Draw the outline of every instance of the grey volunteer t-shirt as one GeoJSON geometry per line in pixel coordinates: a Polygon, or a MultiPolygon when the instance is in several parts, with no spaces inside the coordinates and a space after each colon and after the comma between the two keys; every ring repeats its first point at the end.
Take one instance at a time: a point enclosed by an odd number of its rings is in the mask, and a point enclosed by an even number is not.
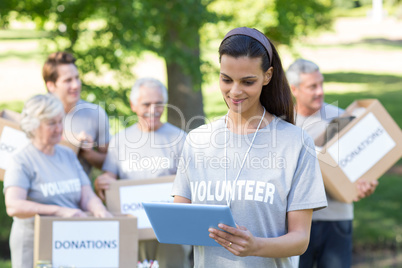
{"type": "Polygon", "coordinates": [[[102,170],[114,173],[121,179],[144,179],[176,174],[178,162],[185,139],[186,133],[182,130],[166,122],[157,130],[153,132],[144,132],[140,130],[136,124],[122,131],[113,137],[110,142],[108,152],[102,170]]]}
{"type": "MultiPolygon", "coordinates": [[[[259,131],[237,182],[234,186],[234,195],[230,194],[236,176],[253,137],[254,133],[247,135],[237,135],[227,130],[224,117],[214,122],[200,127],[190,132],[186,140],[173,188],[172,195],[178,195],[189,199],[195,204],[213,204],[226,205],[226,199],[232,197],[231,208],[235,222],[239,225],[247,227],[254,236],[269,238],[281,236],[287,234],[287,220],[286,213],[290,211],[322,208],[327,205],[322,179],[315,153],[312,139],[302,130],[276,117],[269,125],[259,131]],[[225,131],[227,135],[227,158],[224,157],[225,131]],[[227,180],[225,180],[225,167],[227,163],[227,180]]],[[[195,267],[292,267],[292,258],[265,258],[252,256],[246,257],[237,257],[222,247],[209,247],[195,246],[195,267]]]]}
{"type": "MultiPolygon", "coordinates": [[[[296,114],[296,125],[303,129],[314,139],[316,138],[325,131],[328,125],[331,120],[340,116],[344,111],[336,106],[324,103],[320,110],[310,116],[306,117],[296,114]]],[[[350,204],[337,201],[327,194],[328,207],[324,209],[313,213],[313,220],[329,221],[348,220],[353,220],[353,203],[350,204]]]]}
{"type": "MultiPolygon", "coordinates": [[[[30,143],[21,151],[12,158],[5,174],[4,181],[4,192],[9,187],[16,186],[27,190],[27,200],[50,205],[56,205],[71,208],[79,208],[81,197],[81,187],[90,184],[89,178],[83,170],[75,154],[68,148],[61,145],[56,145],[54,155],[46,155],[40,151],[30,143]]],[[[33,267],[33,249],[34,223],[33,218],[22,219],[14,216],[10,240],[10,246],[13,266],[18,267],[33,267]]]]}
{"type": "MultiPolygon", "coordinates": [[[[83,131],[88,135],[92,137],[94,141],[96,146],[103,146],[109,143],[110,136],[109,131],[109,120],[107,115],[104,109],[98,105],[94,104],[81,100],[80,99],[74,109],[65,115],[64,122],[64,138],[71,142],[73,144],[79,144],[77,137],[83,131]]],[[[88,175],[91,171],[91,166],[83,157],[78,157],[85,171],[88,175]]]]}
{"type": "Polygon", "coordinates": [[[44,204],[55,205],[72,208],[79,208],[81,196],[81,186],[90,184],[89,178],[85,173],[80,165],[76,156],[70,149],[61,145],[56,145],[54,155],[46,155],[40,151],[30,143],[27,147],[14,156],[5,174],[4,183],[4,190],[11,186],[18,186],[28,191],[27,201],[28,200],[44,204]]]}

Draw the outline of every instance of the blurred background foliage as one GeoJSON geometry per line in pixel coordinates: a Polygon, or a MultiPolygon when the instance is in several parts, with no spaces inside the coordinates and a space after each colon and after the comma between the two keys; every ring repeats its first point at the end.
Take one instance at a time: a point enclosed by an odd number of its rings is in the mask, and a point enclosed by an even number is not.
{"type": "MultiPolygon", "coordinates": [[[[81,72],[84,86],[83,98],[89,101],[96,102],[113,99],[115,105],[109,109],[106,102],[105,108],[110,115],[129,115],[130,111],[127,95],[134,79],[132,69],[143,51],[152,51],[165,60],[166,65],[170,104],[177,106],[186,115],[186,119],[198,115],[203,116],[201,86],[207,75],[214,68],[209,59],[202,56],[199,50],[207,50],[213,46],[216,50],[216,44],[210,42],[218,40],[231,28],[242,26],[254,27],[264,32],[277,44],[290,44],[295,39],[319,28],[327,28],[332,20],[330,11],[332,4],[330,0],[291,0],[287,1],[273,0],[269,1],[259,0],[253,1],[241,0],[237,1],[221,0],[171,0],[167,1],[151,0],[118,0],[114,1],[70,0],[9,0],[0,2],[0,24],[4,29],[11,20],[29,20],[34,22],[38,31],[43,31],[46,37],[43,47],[43,54],[59,50],[65,50],[73,52],[77,59],[77,64],[81,72]],[[186,88],[183,94],[181,83],[186,88]]],[[[174,118],[167,119],[177,125],[174,118]]]]}
{"type": "MultiPolygon", "coordinates": [[[[101,103],[113,120],[121,121],[131,113],[128,101],[128,94],[135,79],[133,68],[145,54],[151,52],[165,61],[167,74],[166,83],[169,89],[169,103],[179,107],[187,116],[204,115],[203,93],[206,97],[210,108],[205,109],[205,115],[209,120],[224,113],[226,108],[222,103],[220,95],[209,91],[202,93],[201,89],[216,80],[218,68],[217,50],[220,40],[230,28],[242,26],[254,27],[262,31],[278,46],[287,46],[291,51],[293,43],[309,35],[316,35],[319,31],[329,29],[334,18],[341,16],[365,16],[371,9],[372,0],[291,0],[287,1],[275,0],[236,1],[222,0],[96,0],[1,0],[0,5],[0,29],[7,30],[12,21],[34,22],[36,31],[7,32],[8,37],[0,36],[0,41],[9,38],[37,38],[41,40],[41,60],[48,54],[57,50],[68,50],[76,56],[83,83],[82,97],[87,101],[101,103]]],[[[375,195],[356,204],[355,235],[358,247],[384,245],[401,248],[401,216],[397,213],[399,196],[396,185],[401,176],[385,175],[375,195]]],[[[368,87],[364,91],[347,93],[327,93],[327,102],[339,101],[344,108],[355,99],[363,96],[377,98],[383,103],[387,103],[387,109],[400,126],[402,125],[400,99],[401,77],[396,75],[374,75],[347,72],[325,74],[327,84],[342,81],[347,88],[354,84],[363,84],[368,87]]],[[[0,192],[0,257],[8,256],[8,238],[12,219],[5,214],[4,193],[0,192]]],[[[384,7],[388,13],[402,19],[402,0],[384,0],[384,7]]],[[[22,102],[0,103],[0,109],[6,108],[18,111],[22,110],[22,102]]],[[[386,43],[386,47],[377,49],[391,49],[386,43]]]]}

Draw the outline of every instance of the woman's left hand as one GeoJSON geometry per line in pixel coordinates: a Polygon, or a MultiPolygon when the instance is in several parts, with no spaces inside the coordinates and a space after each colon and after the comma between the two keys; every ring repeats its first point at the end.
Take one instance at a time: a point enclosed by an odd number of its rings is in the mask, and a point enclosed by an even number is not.
{"type": "Polygon", "coordinates": [[[232,227],[222,224],[220,224],[217,226],[223,230],[213,228],[209,228],[210,235],[208,235],[225,248],[232,253],[237,256],[252,256],[258,247],[257,244],[257,240],[246,227],[242,226],[237,226],[237,228],[232,227]]]}
{"type": "Polygon", "coordinates": [[[113,216],[109,211],[102,209],[98,209],[93,212],[94,216],[98,218],[112,218],[113,216]]]}

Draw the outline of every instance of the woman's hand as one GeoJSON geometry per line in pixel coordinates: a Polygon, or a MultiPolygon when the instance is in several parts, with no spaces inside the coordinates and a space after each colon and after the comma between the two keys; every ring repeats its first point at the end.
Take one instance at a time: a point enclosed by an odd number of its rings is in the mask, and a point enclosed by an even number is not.
{"type": "Polygon", "coordinates": [[[250,256],[254,255],[256,248],[258,248],[257,241],[258,241],[245,226],[237,226],[237,228],[232,227],[222,224],[220,224],[217,226],[223,230],[212,228],[209,229],[210,235],[208,235],[225,248],[232,253],[237,256],[250,256]]]}
{"type": "Polygon", "coordinates": [[[112,218],[113,216],[110,212],[104,209],[99,209],[93,212],[93,213],[95,217],[100,218],[112,218]]]}
{"type": "Polygon", "coordinates": [[[60,208],[56,211],[55,215],[61,217],[65,218],[72,217],[87,217],[87,214],[81,210],[80,209],[76,209],[64,207],[58,207],[60,208]]]}
{"type": "Polygon", "coordinates": [[[289,211],[287,214],[288,224],[288,232],[282,236],[274,237],[256,237],[245,227],[241,226],[237,226],[237,228],[230,227],[226,225],[220,224],[217,226],[223,230],[212,228],[209,229],[210,237],[216,241],[233,254],[237,256],[256,256],[272,258],[280,258],[299,255],[303,254],[307,248],[309,240],[310,230],[312,215],[312,209],[308,209],[304,210],[289,211]]]}
{"type": "Polygon", "coordinates": [[[90,185],[83,185],[81,189],[81,207],[84,211],[88,211],[92,213],[96,217],[100,218],[113,217],[113,215],[109,212],[108,212],[106,208],[103,204],[99,197],[96,196],[92,189],[90,185]]]}

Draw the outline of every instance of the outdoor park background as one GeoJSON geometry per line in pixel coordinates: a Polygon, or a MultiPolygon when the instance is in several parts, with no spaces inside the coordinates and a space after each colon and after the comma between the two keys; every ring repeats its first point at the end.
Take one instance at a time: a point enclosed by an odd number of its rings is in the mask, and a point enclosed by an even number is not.
{"type": "MultiPolygon", "coordinates": [[[[386,16],[380,21],[374,21],[369,15],[371,8],[370,3],[358,8],[337,6],[330,11],[333,21],[326,30],[320,29],[313,29],[306,35],[299,34],[289,45],[277,45],[285,68],[297,57],[309,59],[318,63],[325,78],[326,103],[338,102],[340,107],[345,108],[355,99],[368,98],[378,98],[401,128],[402,126],[402,5],[400,1],[385,1],[386,16]]],[[[402,267],[402,219],[401,206],[402,160],[380,179],[380,183],[375,194],[355,204],[354,237],[354,252],[353,267],[402,267]]],[[[27,19],[21,20],[16,19],[0,30],[0,109],[10,109],[20,112],[24,101],[35,94],[46,92],[41,75],[41,68],[48,53],[54,51],[55,47],[49,46],[49,39],[54,38],[45,31],[36,31],[34,23],[27,19]]],[[[206,117],[210,119],[223,115],[226,109],[219,92],[217,65],[217,50],[221,37],[217,34],[208,47],[201,47],[201,54],[213,63],[205,70],[202,82],[203,106],[206,117]]],[[[153,76],[167,84],[167,72],[163,58],[154,52],[146,51],[136,55],[134,67],[130,69],[133,75],[122,78],[124,87],[118,90],[129,90],[136,77],[153,76]]],[[[1,191],[0,196],[0,267],[10,267],[8,247],[8,236],[12,220],[5,214],[4,197],[1,191]]],[[[108,106],[106,110],[111,114],[110,105],[115,105],[123,108],[116,109],[118,114],[125,115],[130,114],[123,102],[118,102],[115,98],[103,100],[108,106]]],[[[97,97],[87,93],[94,89],[85,83],[92,77],[85,77],[83,89],[88,100],[98,101],[97,97]]],[[[101,82],[105,84],[113,83],[112,71],[105,71],[102,76],[101,82]]]]}

